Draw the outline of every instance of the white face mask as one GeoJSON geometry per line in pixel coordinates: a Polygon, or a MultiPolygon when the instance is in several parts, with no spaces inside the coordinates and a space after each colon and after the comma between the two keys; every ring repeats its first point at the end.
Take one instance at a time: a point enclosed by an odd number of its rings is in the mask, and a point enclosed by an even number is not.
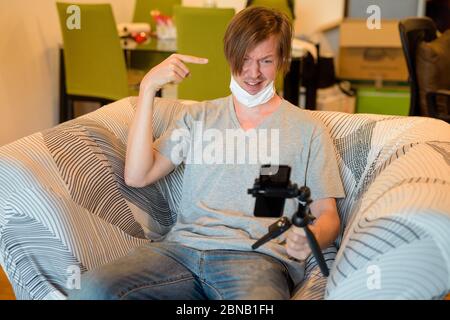
{"type": "Polygon", "coordinates": [[[250,94],[242,88],[232,75],[230,85],[230,89],[232,93],[239,102],[246,107],[251,108],[265,103],[269,101],[275,94],[274,81],[272,81],[263,89],[259,92],[254,95],[250,94]]]}

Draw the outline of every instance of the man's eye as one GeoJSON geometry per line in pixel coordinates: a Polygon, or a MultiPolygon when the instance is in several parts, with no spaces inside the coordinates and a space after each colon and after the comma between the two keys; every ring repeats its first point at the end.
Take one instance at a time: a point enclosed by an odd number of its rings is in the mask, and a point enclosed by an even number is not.
{"type": "Polygon", "coordinates": [[[263,60],[263,63],[269,64],[272,63],[272,60],[263,60]]]}

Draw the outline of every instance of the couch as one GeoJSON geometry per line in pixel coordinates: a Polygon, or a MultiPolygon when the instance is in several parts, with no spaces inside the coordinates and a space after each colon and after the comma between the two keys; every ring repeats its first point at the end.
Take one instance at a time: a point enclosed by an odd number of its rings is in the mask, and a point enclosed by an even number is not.
{"type": "MultiPolygon", "coordinates": [[[[130,250],[166,233],[176,220],[181,193],[181,186],[184,167],[180,166],[171,174],[152,185],[142,188],[131,188],[124,183],[123,175],[128,127],[136,107],[136,97],[130,97],[105,106],[96,111],[0,147],[0,263],[11,283],[18,299],[65,299],[67,287],[74,275],[90,270],[127,254],[130,250]]],[[[331,272],[328,278],[323,277],[313,257],[307,258],[305,279],[293,294],[293,299],[442,299],[450,290],[450,126],[443,121],[421,117],[404,117],[312,111],[313,116],[323,121],[328,128],[334,142],[341,174],[347,197],[338,201],[341,229],[335,245],[323,251],[331,272]]],[[[155,100],[154,133],[156,138],[166,130],[171,120],[181,109],[190,107],[181,101],[159,98],[155,100]]]]}

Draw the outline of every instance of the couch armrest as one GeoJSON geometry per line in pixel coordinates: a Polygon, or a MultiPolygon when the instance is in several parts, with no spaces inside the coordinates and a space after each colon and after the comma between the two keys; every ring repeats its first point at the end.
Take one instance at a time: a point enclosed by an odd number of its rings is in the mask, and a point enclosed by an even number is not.
{"type": "MultiPolygon", "coordinates": [[[[347,229],[327,284],[327,299],[443,299],[450,289],[450,232],[450,197],[450,182],[437,178],[415,178],[403,179],[391,185],[387,184],[393,181],[392,175],[400,175],[396,172],[376,180],[360,205],[359,211],[347,229]]],[[[441,173],[447,178],[450,173],[448,168],[441,173]]],[[[438,175],[439,163],[434,163],[438,175]]]]}
{"type": "Polygon", "coordinates": [[[32,188],[25,188],[12,193],[7,200],[3,202],[2,211],[4,216],[0,240],[1,253],[5,271],[8,275],[18,299],[63,299],[68,289],[67,285],[70,272],[75,267],[81,273],[114,260],[126,254],[133,248],[140,246],[148,241],[130,236],[115,226],[94,215],[84,208],[77,204],[70,198],[59,195],[44,186],[36,186],[32,188]]]}

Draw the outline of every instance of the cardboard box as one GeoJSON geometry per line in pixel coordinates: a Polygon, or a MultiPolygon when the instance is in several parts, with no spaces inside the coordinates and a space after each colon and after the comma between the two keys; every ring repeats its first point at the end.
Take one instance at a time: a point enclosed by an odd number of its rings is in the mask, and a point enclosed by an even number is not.
{"type": "Polygon", "coordinates": [[[398,27],[398,20],[382,20],[381,25],[381,29],[369,29],[366,24],[366,20],[356,19],[346,19],[341,23],[340,32],[339,67],[338,74],[339,78],[357,80],[370,80],[407,81],[408,77],[408,72],[405,59],[403,54],[398,27]]]}

